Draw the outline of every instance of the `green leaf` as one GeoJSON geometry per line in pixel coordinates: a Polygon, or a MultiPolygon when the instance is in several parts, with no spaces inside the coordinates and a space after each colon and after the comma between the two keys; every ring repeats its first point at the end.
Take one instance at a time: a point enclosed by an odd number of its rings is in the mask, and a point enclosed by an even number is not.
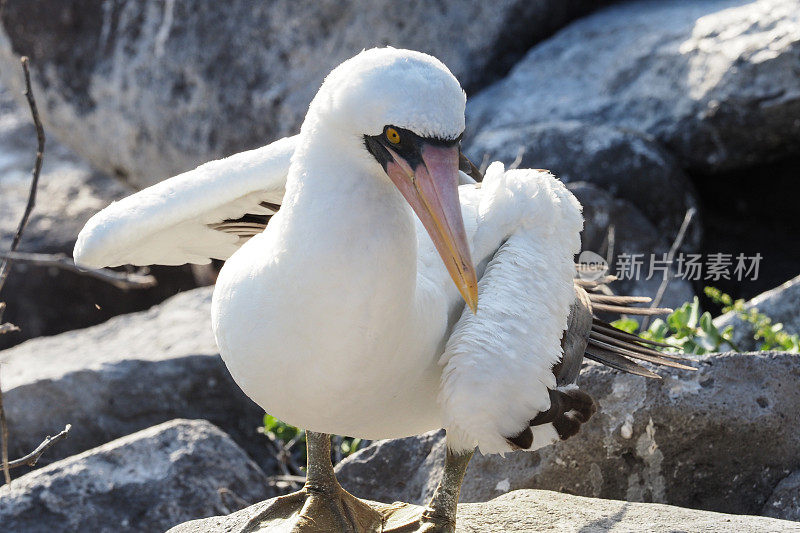
{"type": "Polygon", "coordinates": [[[646,338],[651,340],[662,341],[669,335],[670,329],[668,325],[661,319],[657,317],[651,324],[646,333],[646,338]]]}
{"type": "Polygon", "coordinates": [[[278,419],[270,415],[265,413],[263,420],[263,423],[265,431],[272,431],[280,423],[278,419]]]}
{"type": "Polygon", "coordinates": [[[693,301],[689,308],[690,313],[686,325],[688,328],[693,329],[697,327],[698,322],[699,318],[700,308],[699,299],[696,297],[694,297],[693,301]]]}
{"type": "Polygon", "coordinates": [[[631,334],[635,334],[639,327],[639,323],[635,320],[630,318],[624,318],[626,319],[621,319],[611,322],[611,325],[619,329],[631,334]]]}

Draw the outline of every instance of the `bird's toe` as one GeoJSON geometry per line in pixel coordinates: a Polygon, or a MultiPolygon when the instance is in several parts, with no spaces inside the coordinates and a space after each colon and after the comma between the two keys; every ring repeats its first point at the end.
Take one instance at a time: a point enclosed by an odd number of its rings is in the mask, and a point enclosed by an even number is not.
{"type": "Polygon", "coordinates": [[[239,533],[275,532],[298,533],[326,533],[331,532],[354,533],[377,533],[382,530],[383,518],[381,514],[367,504],[338,487],[328,490],[318,490],[305,487],[300,491],[274,499],[270,505],[249,521],[239,533]]]}
{"type": "Polygon", "coordinates": [[[430,509],[415,505],[398,502],[380,509],[384,519],[383,533],[455,533],[455,521],[450,518],[438,515],[430,509]]]}

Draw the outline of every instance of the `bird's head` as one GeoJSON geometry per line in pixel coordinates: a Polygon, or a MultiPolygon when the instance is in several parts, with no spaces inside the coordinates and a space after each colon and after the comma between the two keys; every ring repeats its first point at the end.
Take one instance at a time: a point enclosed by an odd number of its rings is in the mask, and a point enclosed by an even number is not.
{"type": "Polygon", "coordinates": [[[335,125],[341,135],[351,135],[363,149],[366,157],[377,163],[410,205],[426,229],[459,291],[473,313],[477,310],[477,278],[464,226],[458,192],[460,151],[460,141],[464,130],[466,96],[459,83],[443,63],[431,56],[418,52],[388,48],[366,50],[343,63],[329,75],[311,105],[310,113],[335,125]]]}

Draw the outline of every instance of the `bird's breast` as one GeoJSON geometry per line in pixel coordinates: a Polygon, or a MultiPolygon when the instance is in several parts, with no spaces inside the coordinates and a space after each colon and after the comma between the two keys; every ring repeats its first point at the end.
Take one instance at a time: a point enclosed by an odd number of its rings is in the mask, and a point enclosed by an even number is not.
{"type": "Polygon", "coordinates": [[[447,324],[445,306],[430,302],[421,308],[417,303],[415,254],[405,258],[391,242],[350,236],[358,246],[336,245],[324,238],[290,248],[280,245],[281,234],[268,231],[250,240],[228,261],[220,273],[214,295],[213,324],[220,352],[235,380],[249,396],[271,414],[287,422],[311,430],[370,438],[385,438],[415,434],[440,427],[436,398],[440,375],[437,360],[447,324]]]}

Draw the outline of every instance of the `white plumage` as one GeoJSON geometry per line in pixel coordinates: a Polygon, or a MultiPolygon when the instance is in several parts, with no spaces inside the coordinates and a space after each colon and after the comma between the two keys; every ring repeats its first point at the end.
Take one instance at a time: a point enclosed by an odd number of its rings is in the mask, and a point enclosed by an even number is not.
{"type": "MultiPolygon", "coordinates": [[[[480,277],[478,313],[467,310],[428,233],[379,163],[365,147],[365,136],[377,136],[390,124],[433,139],[455,139],[464,129],[464,95],[455,79],[438,60],[415,52],[384,49],[363,52],[331,72],[311,105],[300,135],[199,167],[112,204],[89,221],[75,244],[75,261],[88,265],[205,263],[211,258],[227,259],[214,292],[213,322],[220,351],[237,384],[269,413],[305,429],[377,439],[411,435],[445,426],[453,450],[511,451],[508,439],[526,428],[537,413],[550,407],[548,390],[556,387],[552,366],[562,357],[561,340],[573,300],[574,263],[582,222],[580,205],[564,186],[546,171],[504,170],[500,164],[491,165],[481,186],[463,184],[459,189],[464,227],[480,277]],[[262,203],[282,205],[264,232],[249,239],[211,227],[246,214],[272,214],[262,203]]],[[[534,428],[534,449],[558,438],[550,423],[534,428]]]]}
{"type": "MultiPolygon", "coordinates": [[[[479,257],[493,256],[479,282],[479,312],[474,315],[465,309],[451,334],[440,362],[443,372],[439,398],[451,449],[466,450],[479,446],[483,454],[510,451],[506,437],[518,434],[538,412],[546,411],[550,406],[548,390],[557,388],[552,368],[562,357],[561,338],[566,327],[570,306],[574,299],[573,279],[575,270],[573,257],[580,249],[579,233],[582,228],[581,208],[574,196],[549,173],[530,170],[504,170],[500,163],[494,163],[487,170],[480,193],[478,229],[473,240],[473,250],[486,251],[479,257]],[[495,253],[499,236],[505,242],[495,253]]],[[[551,424],[534,427],[534,450],[559,438],[551,424]]]]}

